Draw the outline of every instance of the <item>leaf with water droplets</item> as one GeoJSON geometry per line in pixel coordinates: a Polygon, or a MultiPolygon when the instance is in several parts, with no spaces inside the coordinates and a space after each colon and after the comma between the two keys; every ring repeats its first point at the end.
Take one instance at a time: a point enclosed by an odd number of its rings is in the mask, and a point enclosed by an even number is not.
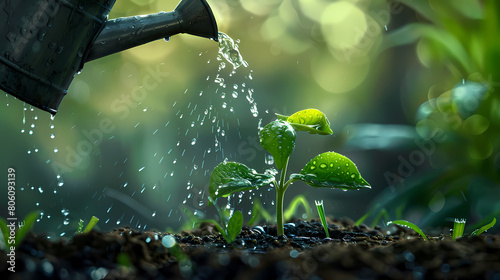
{"type": "Polygon", "coordinates": [[[288,117],[283,115],[277,114],[278,119],[285,120],[293,126],[295,130],[300,131],[306,131],[312,134],[330,135],[334,132],[331,130],[329,121],[324,113],[316,109],[305,109],[297,112],[288,117]]]}
{"type": "Polygon", "coordinates": [[[275,120],[264,127],[259,133],[261,146],[266,150],[273,156],[276,166],[280,170],[284,167],[295,147],[295,141],[296,135],[295,131],[291,125],[287,122],[280,120],[275,120]]]}
{"type": "MultiPolygon", "coordinates": [[[[223,162],[216,166],[211,175],[209,186],[209,194],[211,199],[214,200],[220,197],[226,197],[233,193],[258,188],[273,182],[275,173],[266,170],[265,174],[260,174],[243,164],[235,162],[223,162]]],[[[210,201],[208,205],[212,205],[210,201]]]]}
{"type": "Polygon", "coordinates": [[[362,188],[372,188],[361,176],[355,164],[348,158],[340,154],[333,152],[326,152],[318,155],[305,165],[299,174],[292,174],[290,177],[291,179],[304,181],[311,186],[321,188],[340,188],[346,190],[354,190],[362,188]]]}

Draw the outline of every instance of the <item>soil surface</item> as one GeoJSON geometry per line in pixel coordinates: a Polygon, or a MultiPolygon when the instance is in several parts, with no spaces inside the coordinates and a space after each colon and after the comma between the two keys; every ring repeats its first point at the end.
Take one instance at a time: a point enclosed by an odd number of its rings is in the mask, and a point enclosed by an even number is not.
{"type": "Polygon", "coordinates": [[[116,229],[112,232],[93,232],[76,235],[72,238],[53,241],[41,235],[31,235],[27,236],[16,253],[16,273],[8,272],[7,253],[0,250],[0,263],[1,279],[197,279],[416,279],[500,279],[500,235],[487,235],[471,238],[464,237],[453,242],[449,236],[429,237],[429,241],[425,241],[411,230],[397,227],[389,236],[378,228],[372,229],[364,225],[356,226],[348,219],[337,220],[328,220],[330,238],[326,238],[322,225],[318,220],[292,222],[285,225],[285,234],[276,238],[276,226],[244,227],[234,244],[227,244],[212,224],[203,224],[196,230],[174,234],[149,231],[141,232],[125,227],[116,229]]]}

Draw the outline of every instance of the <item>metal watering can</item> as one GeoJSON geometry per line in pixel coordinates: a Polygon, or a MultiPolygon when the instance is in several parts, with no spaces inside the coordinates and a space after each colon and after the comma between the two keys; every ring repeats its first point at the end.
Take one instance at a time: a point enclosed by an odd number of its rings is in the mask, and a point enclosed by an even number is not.
{"type": "Polygon", "coordinates": [[[185,33],[208,38],[218,41],[218,31],[215,19],[209,6],[205,0],[182,0],[172,12],[129,17],[107,20],[108,15],[116,0],[0,0],[0,89],[38,108],[55,114],[74,77],[83,67],[84,63],[105,56],[155,40],[172,36],[179,33],[185,33]]]}

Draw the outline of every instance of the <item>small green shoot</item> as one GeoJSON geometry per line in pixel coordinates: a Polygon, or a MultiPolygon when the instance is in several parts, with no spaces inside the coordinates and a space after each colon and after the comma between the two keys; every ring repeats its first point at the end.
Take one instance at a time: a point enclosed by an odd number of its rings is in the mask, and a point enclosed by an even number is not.
{"type": "Polygon", "coordinates": [[[76,232],[77,234],[81,233],[85,233],[90,232],[93,228],[98,222],[99,220],[100,219],[95,216],[92,216],[91,219],[85,228],[86,229],[83,229],[83,225],[84,221],[81,219],[80,219],[77,231],[76,232]]]}
{"type": "Polygon", "coordinates": [[[214,203],[212,204],[216,207],[219,213],[221,220],[220,225],[216,220],[212,219],[197,219],[195,215],[194,215],[185,207],[184,212],[188,215],[194,226],[203,222],[212,223],[215,227],[221,234],[228,244],[232,243],[237,237],[241,231],[243,226],[243,215],[241,211],[235,211],[231,217],[228,220],[226,218],[224,214],[223,216],[223,211],[214,203]],[[227,221],[227,224],[224,222],[227,221]]]}
{"type": "Polygon", "coordinates": [[[323,200],[319,201],[315,201],[316,207],[324,229],[326,237],[329,238],[328,223],[327,225],[326,219],[323,202],[323,200]]]}
{"type": "Polygon", "coordinates": [[[389,220],[389,216],[387,210],[384,208],[383,207],[375,217],[370,226],[372,228],[374,228],[378,223],[381,218],[382,220],[382,216],[387,222],[389,220]]]}
{"type": "Polygon", "coordinates": [[[225,161],[216,166],[211,175],[209,187],[209,205],[214,200],[220,197],[226,197],[234,193],[259,188],[272,183],[276,191],[277,235],[284,235],[284,222],[283,207],[284,193],[291,184],[296,181],[302,181],[313,187],[320,188],[338,188],[346,190],[355,190],[363,188],[371,188],[369,184],[363,179],[354,163],[346,157],[335,152],[326,152],[316,156],[307,163],[299,173],[291,174],[287,180],[287,170],[289,159],[295,147],[296,131],[305,131],[311,134],[329,135],[333,133],[328,120],[323,113],[315,109],[307,109],[295,113],[290,116],[277,115],[278,119],[265,126],[259,133],[261,146],[273,156],[274,162],[280,173],[279,180],[274,177],[279,173],[272,169],[268,169],[262,174],[240,163],[225,161]]]}
{"type": "Polygon", "coordinates": [[[460,219],[460,221],[457,217],[454,221],[454,225],[452,233],[452,240],[455,241],[456,241],[456,239],[461,237],[463,236],[464,228],[465,230],[466,219],[460,219]]]}
{"type": "Polygon", "coordinates": [[[401,226],[410,228],[412,229],[423,237],[423,238],[426,242],[428,240],[426,236],[420,228],[414,224],[405,220],[396,220],[392,221],[388,221],[387,225],[394,224],[401,226]]]}
{"type": "Polygon", "coordinates": [[[28,214],[18,228],[17,223],[12,224],[12,222],[7,223],[6,219],[0,218],[0,227],[3,237],[5,244],[5,250],[10,247],[18,248],[24,239],[27,234],[32,228],[34,224],[40,215],[40,211],[33,211],[28,214]],[[16,231],[17,226],[18,230],[16,231]]]}
{"type": "Polygon", "coordinates": [[[296,213],[299,206],[302,205],[304,209],[306,212],[305,213],[307,217],[312,217],[311,208],[304,195],[297,195],[290,203],[287,209],[285,210],[284,215],[284,220],[288,220],[292,218],[295,214],[296,213]]]}
{"type": "Polygon", "coordinates": [[[481,227],[473,231],[470,235],[471,236],[477,236],[481,234],[487,230],[493,227],[496,223],[496,218],[493,218],[492,222],[481,227]]]}

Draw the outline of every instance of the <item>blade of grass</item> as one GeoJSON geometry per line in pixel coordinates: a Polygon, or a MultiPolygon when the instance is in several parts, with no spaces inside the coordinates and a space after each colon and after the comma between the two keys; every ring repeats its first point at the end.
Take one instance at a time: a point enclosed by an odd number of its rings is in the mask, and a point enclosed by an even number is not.
{"type": "Polygon", "coordinates": [[[387,225],[394,224],[401,226],[410,228],[412,229],[423,237],[423,238],[426,242],[428,240],[426,236],[420,228],[414,224],[405,220],[395,220],[387,223],[387,225]]]}
{"type": "Polygon", "coordinates": [[[315,201],[316,207],[324,229],[326,237],[329,238],[328,223],[327,225],[324,208],[323,201],[315,201]]]}
{"type": "Polygon", "coordinates": [[[473,231],[470,236],[477,236],[481,234],[492,227],[496,224],[496,218],[493,218],[492,222],[481,227],[473,231]]]}
{"type": "Polygon", "coordinates": [[[40,212],[38,211],[33,211],[28,214],[24,220],[23,226],[19,228],[16,234],[15,241],[15,246],[17,249],[25,237],[27,233],[31,230],[33,226],[40,214],[40,212]]]}
{"type": "Polygon", "coordinates": [[[378,203],[373,207],[366,213],[354,223],[356,224],[354,225],[358,226],[362,224],[367,217],[371,216],[372,213],[379,207],[380,207],[380,203],[378,203]]]}
{"type": "Polygon", "coordinates": [[[92,230],[93,227],[98,223],[99,219],[97,217],[93,216],[92,217],[91,219],[83,231],[83,233],[86,233],[92,230]]]}
{"type": "Polygon", "coordinates": [[[7,224],[6,220],[0,217],[0,229],[3,236],[3,239],[5,243],[5,248],[1,248],[4,249],[6,250],[4,251],[8,251],[6,249],[8,246],[8,242],[9,232],[10,232],[7,226],[7,224]]]}
{"type": "Polygon", "coordinates": [[[294,216],[300,204],[303,206],[307,216],[310,217],[312,216],[311,209],[311,208],[304,195],[298,195],[290,202],[289,207],[285,210],[284,215],[284,220],[288,220],[294,216]]]}
{"type": "Polygon", "coordinates": [[[374,228],[378,223],[382,216],[387,220],[389,220],[389,216],[387,210],[384,208],[382,208],[372,222],[370,226],[370,227],[374,228]]]}

